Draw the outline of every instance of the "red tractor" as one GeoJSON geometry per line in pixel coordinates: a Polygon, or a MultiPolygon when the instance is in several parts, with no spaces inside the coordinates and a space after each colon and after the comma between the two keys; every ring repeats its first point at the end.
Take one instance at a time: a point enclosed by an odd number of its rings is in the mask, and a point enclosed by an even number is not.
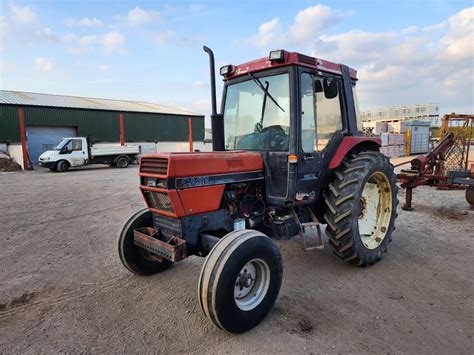
{"type": "Polygon", "coordinates": [[[299,235],[306,249],[323,247],[320,224],[325,224],[329,244],[339,258],[353,265],[368,266],[380,260],[390,241],[396,217],[397,199],[396,176],[388,159],[379,152],[380,139],[363,137],[357,117],[358,112],[355,88],[357,79],[356,71],[346,66],[293,52],[279,50],[270,52],[269,56],[236,66],[228,65],[219,69],[224,81],[221,112],[217,114],[213,53],[208,47],[203,48],[209,54],[211,79],[213,152],[163,153],[143,156],[139,162],[140,188],[147,206],[129,219],[120,234],[119,249],[121,261],[128,270],[138,275],[151,275],[167,269],[171,264],[191,255],[206,257],[199,279],[198,296],[203,313],[217,326],[232,333],[241,333],[254,327],[268,314],[276,299],[281,285],[283,272],[282,258],[278,246],[271,238],[288,238],[299,235]]]}

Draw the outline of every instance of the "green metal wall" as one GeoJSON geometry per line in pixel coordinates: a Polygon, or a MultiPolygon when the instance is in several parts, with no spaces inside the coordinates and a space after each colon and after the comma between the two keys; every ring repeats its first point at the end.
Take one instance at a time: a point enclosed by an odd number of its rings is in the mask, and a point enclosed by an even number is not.
{"type": "MultiPolygon", "coordinates": [[[[120,133],[119,122],[119,112],[94,110],[71,109],[50,107],[25,106],[25,126],[66,126],[77,127],[78,135],[90,137],[91,141],[102,142],[118,142],[120,133]]],[[[183,116],[160,114],[123,112],[124,121],[125,141],[132,142],[156,141],[160,142],[173,141],[188,141],[188,116],[183,116]]],[[[0,105],[0,142],[20,142],[20,132],[18,116],[18,109],[22,106],[8,105],[0,105]]],[[[193,116],[193,140],[198,141],[204,141],[204,117],[193,116]]]]}

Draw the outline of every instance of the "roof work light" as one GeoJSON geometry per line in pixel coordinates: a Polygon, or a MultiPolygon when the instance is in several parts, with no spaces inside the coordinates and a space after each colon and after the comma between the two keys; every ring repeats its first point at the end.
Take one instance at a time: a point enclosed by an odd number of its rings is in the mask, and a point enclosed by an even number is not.
{"type": "Polygon", "coordinates": [[[284,62],[285,58],[285,51],[283,50],[274,50],[276,51],[271,51],[269,55],[269,59],[272,63],[273,61],[280,62],[284,62]]]}
{"type": "Polygon", "coordinates": [[[232,65],[225,65],[220,68],[220,73],[222,76],[226,76],[230,75],[233,71],[234,70],[234,66],[232,65]]]}

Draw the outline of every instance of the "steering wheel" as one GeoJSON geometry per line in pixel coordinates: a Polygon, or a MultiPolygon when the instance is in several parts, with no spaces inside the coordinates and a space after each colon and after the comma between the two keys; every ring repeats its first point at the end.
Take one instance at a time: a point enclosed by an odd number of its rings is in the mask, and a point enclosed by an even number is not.
{"type": "Polygon", "coordinates": [[[277,149],[281,149],[286,148],[287,136],[282,126],[278,125],[274,125],[263,128],[258,134],[263,138],[265,148],[277,149]]]}

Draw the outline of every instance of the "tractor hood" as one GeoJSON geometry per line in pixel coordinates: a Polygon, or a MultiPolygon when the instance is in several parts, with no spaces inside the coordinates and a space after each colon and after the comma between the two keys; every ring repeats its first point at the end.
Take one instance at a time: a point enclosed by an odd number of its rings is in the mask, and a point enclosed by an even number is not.
{"type": "Polygon", "coordinates": [[[157,176],[165,178],[179,177],[180,178],[202,176],[225,175],[242,172],[263,171],[263,161],[260,153],[244,151],[226,151],[224,152],[204,152],[182,153],[162,153],[150,155],[144,155],[140,161],[140,176],[157,176]]]}
{"type": "Polygon", "coordinates": [[[140,160],[140,175],[141,181],[140,188],[150,210],[155,213],[175,218],[218,210],[222,199],[222,195],[226,184],[264,179],[262,155],[256,152],[240,151],[230,152],[206,152],[184,153],[162,153],[150,155],[144,155],[140,160]]]}

